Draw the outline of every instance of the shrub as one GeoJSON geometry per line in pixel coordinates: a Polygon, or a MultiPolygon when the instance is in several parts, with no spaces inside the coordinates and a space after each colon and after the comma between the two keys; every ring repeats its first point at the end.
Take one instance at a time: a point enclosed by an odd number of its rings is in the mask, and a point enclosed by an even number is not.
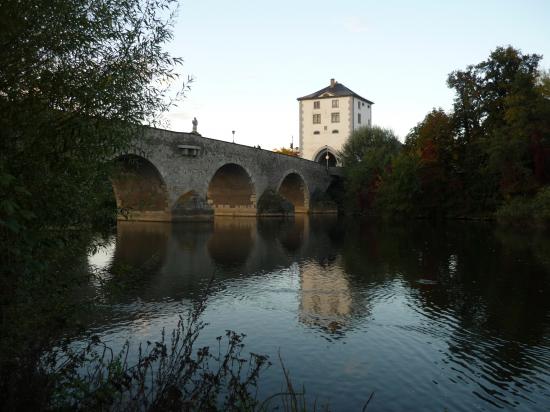
{"type": "Polygon", "coordinates": [[[498,220],[502,222],[523,224],[525,222],[543,226],[550,224],[550,187],[545,187],[538,192],[534,197],[516,197],[511,199],[499,208],[495,214],[498,220]]]}
{"type": "Polygon", "coordinates": [[[310,198],[310,209],[316,211],[321,212],[325,211],[328,212],[332,212],[338,210],[338,205],[331,197],[327,192],[324,192],[317,189],[312,194],[310,198]]]}
{"type": "Polygon", "coordinates": [[[206,324],[199,319],[205,308],[205,300],[200,300],[189,313],[187,317],[181,317],[176,329],[167,337],[163,331],[159,341],[138,347],[137,363],[131,365],[128,361],[131,350],[128,341],[117,355],[97,337],[92,336],[84,349],[73,349],[68,341],[44,356],[39,371],[44,377],[43,381],[48,383],[44,399],[47,404],[40,406],[55,410],[114,410],[118,411],[155,410],[255,410],[258,404],[255,394],[259,373],[269,365],[266,356],[251,353],[247,358],[242,354],[244,335],[229,331],[217,338],[217,348],[204,347],[196,348],[196,340],[206,324]]]}
{"type": "Polygon", "coordinates": [[[294,213],[294,208],[293,204],[284,197],[278,193],[268,188],[262,195],[258,201],[257,205],[257,209],[259,214],[278,214],[289,215],[294,213]]]}

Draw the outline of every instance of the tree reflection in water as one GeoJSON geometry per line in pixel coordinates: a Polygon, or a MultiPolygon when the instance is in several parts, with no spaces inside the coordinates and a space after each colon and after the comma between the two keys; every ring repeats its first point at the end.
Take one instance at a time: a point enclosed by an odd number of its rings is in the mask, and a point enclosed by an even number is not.
{"type": "MultiPolygon", "coordinates": [[[[166,310],[167,302],[191,301],[202,292],[210,279],[214,278],[208,320],[223,329],[229,321],[236,329],[252,327],[247,332],[261,349],[274,344],[296,353],[296,360],[290,355],[286,365],[310,377],[309,391],[327,391],[335,380],[344,379],[350,362],[369,366],[368,372],[355,370],[354,380],[346,381],[348,391],[334,397],[353,410],[352,395],[363,387],[377,391],[377,400],[387,406],[396,398],[404,401],[395,405],[394,411],[412,406],[428,409],[471,409],[480,402],[489,407],[535,410],[550,393],[550,236],[540,233],[520,233],[485,224],[410,222],[403,224],[369,221],[346,221],[331,217],[298,216],[293,219],[216,218],[214,223],[148,224],[131,223],[120,225],[112,263],[112,267],[133,266],[141,275],[122,301],[148,302],[151,317],[166,310]],[[335,352],[332,348],[337,342],[350,343],[345,351],[335,352]],[[416,398],[409,391],[412,380],[420,384],[416,398]],[[329,346],[324,347],[311,336],[320,336],[329,346]],[[406,392],[395,395],[395,382],[406,392]],[[451,402],[442,394],[453,394],[451,402]]],[[[128,318],[140,318],[141,305],[128,310],[128,318]]],[[[104,316],[99,322],[108,322],[104,316]]]]}

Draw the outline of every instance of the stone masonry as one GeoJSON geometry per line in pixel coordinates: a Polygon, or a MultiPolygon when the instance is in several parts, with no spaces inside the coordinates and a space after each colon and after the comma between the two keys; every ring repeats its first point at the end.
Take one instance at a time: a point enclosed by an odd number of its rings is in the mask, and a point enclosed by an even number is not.
{"type": "Polygon", "coordinates": [[[120,157],[119,161],[126,165],[123,172],[112,179],[118,207],[124,211],[122,218],[133,220],[168,221],[183,220],[194,218],[212,218],[212,214],[252,216],[257,214],[256,204],[261,195],[269,189],[280,193],[295,205],[296,213],[310,213],[309,201],[311,194],[316,191],[325,192],[331,182],[331,174],[319,163],[252,147],[202,137],[195,133],[184,133],[148,128],[142,137],[136,140],[133,151],[120,157]]]}

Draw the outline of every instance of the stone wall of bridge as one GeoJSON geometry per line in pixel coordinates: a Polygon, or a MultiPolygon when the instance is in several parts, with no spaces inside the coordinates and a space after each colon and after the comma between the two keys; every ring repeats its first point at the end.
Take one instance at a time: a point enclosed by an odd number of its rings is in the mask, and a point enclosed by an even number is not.
{"type": "Polygon", "coordinates": [[[211,219],[213,215],[257,216],[257,201],[266,190],[278,192],[293,204],[296,213],[311,213],[310,198],[315,191],[325,192],[331,182],[331,174],[321,165],[311,161],[238,144],[206,138],[196,134],[175,132],[158,129],[146,129],[144,135],[137,139],[131,153],[122,155],[117,159],[121,169],[112,180],[118,207],[124,211],[120,219],[160,221],[172,221],[194,219],[211,219]]]}

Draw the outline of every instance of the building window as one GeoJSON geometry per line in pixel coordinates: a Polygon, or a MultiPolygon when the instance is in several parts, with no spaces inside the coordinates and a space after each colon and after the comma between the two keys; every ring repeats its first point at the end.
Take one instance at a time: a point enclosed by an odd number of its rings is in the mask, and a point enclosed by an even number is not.
{"type": "Polygon", "coordinates": [[[320,109],[320,101],[314,101],[314,109],[320,109]]]}
{"type": "Polygon", "coordinates": [[[339,108],[339,100],[335,99],[337,100],[332,100],[332,108],[339,108]]]}
{"type": "Polygon", "coordinates": [[[316,130],[316,131],[313,132],[314,135],[319,135],[320,133],[320,132],[316,130]]]}
{"type": "Polygon", "coordinates": [[[340,121],[340,114],[338,113],[331,113],[331,122],[334,123],[339,123],[340,121]]]}
{"type": "Polygon", "coordinates": [[[362,102],[358,101],[358,109],[362,108],[361,107],[361,103],[362,102]]]}
{"type": "Polygon", "coordinates": [[[368,120],[368,125],[371,126],[371,119],[368,120]]]}
{"type": "Polygon", "coordinates": [[[313,114],[313,124],[320,124],[321,122],[321,114],[313,114]]]}
{"type": "Polygon", "coordinates": [[[334,134],[338,134],[339,133],[338,129],[333,129],[335,130],[332,130],[333,135],[334,134]]]}
{"type": "Polygon", "coordinates": [[[361,124],[361,115],[362,114],[358,113],[358,124],[361,124]]]}

